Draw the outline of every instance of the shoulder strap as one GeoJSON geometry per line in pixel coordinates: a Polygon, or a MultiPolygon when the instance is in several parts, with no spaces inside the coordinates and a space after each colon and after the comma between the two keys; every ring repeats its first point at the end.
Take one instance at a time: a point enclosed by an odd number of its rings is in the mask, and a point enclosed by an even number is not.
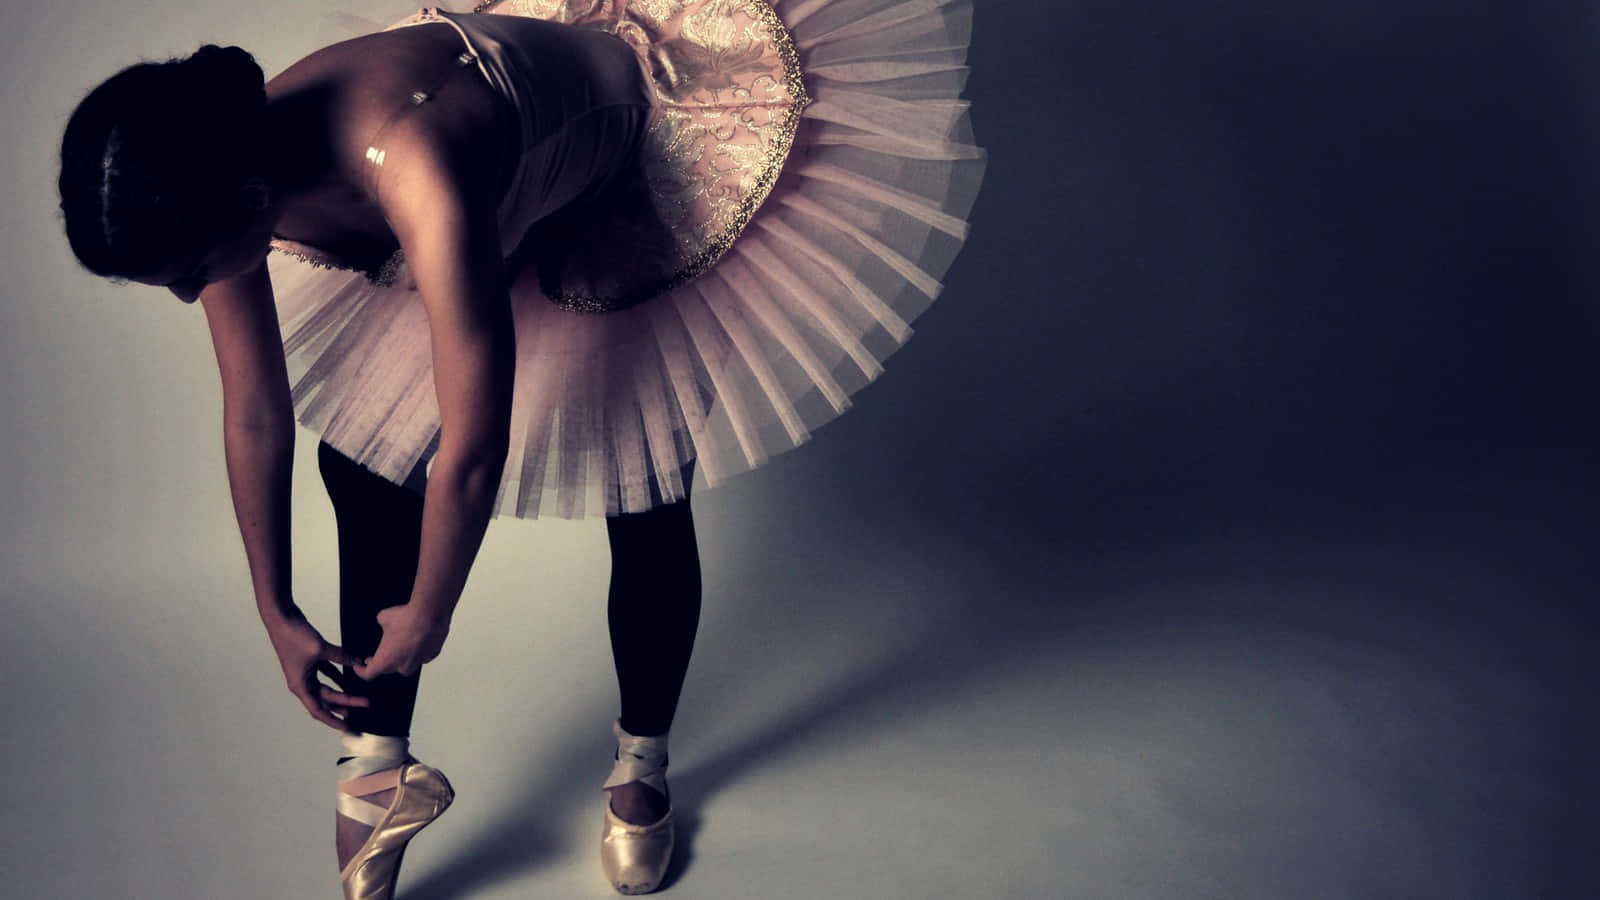
{"type": "Polygon", "coordinates": [[[421,10],[417,15],[384,29],[389,30],[441,21],[451,26],[463,40],[465,48],[456,55],[453,66],[442,74],[429,87],[413,90],[378,128],[368,142],[364,154],[370,174],[367,180],[367,186],[373,198],[377,199],[379,176],[387,160],[388,152],[383,139],[388,130],[408,111],[434,99],[455,73],[475,63],[480,64],[477,51],[466,32],[453,20],[432,7],[421,10]]]}

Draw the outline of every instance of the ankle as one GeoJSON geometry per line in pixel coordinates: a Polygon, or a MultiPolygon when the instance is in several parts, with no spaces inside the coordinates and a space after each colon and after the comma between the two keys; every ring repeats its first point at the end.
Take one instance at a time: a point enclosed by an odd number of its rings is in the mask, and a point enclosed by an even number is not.
{"type": "Polygon", "coordinates": [[[645,826],[654,824],[662,819],[671,809],[670,803],[665,795],[649,786],[638,782],[631,782],[608,789],[610,809],[615,816],[628,824],[645,826]]]}
{"type": "Polygon", "coordinates": [[[664,733],[652,736],[642,736],[629,733],[618,720],[613,723],[613,732],[618,742],[612,771],[602,787],[610,795],[608,803],[613,814],[625,822],[636,825],[648,825],[659,821],[670,809],[670,797],[665,778],[668,735],[664,733]]]}
{"type": "Polygon", "coordinates": [[[665,793],[664,775],[668,762],[668,733],[651,736],[637,736],[624,730],[619,719],[613,723],[613,731],[618,743],[613,771],[602,787],[610,788],[633,781],[641,781],[665,793]]]}
{"type": "Polygon", "coordinates": [[[341,817],[370,828],[377,824],[387,810],[398,782],[397,769],[413,760],[409,753],[409,741],[403,737],[356,733],[341,736],[341,755],[336,767],[336,809],[341,817]]]}
{"type": "Polygon", "coordinates": [[[409,753],[409,737],[353,732],[339,735],[340,749],[338,765],[343,766],[356,759],[367,760],[352,766],[349,770],[360,768],[374,771],[397,766],[412,760],[409,753]]]}

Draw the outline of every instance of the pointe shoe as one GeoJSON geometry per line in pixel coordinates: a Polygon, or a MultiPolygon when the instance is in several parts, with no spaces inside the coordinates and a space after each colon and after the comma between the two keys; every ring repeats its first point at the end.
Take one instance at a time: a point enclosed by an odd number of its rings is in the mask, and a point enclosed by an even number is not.
{"type": "Polygon", "coordinates": [[[670,808],[658,821],[647,825],[634,825],[619,818],[611,809],[609,789],[632,782],[642,782],[654,788],[670,799],[665,782],[666,752],[666,735],[655,737],[636,737],[624,731],[618,719],[612,727],[620,743],[612,773],[603,786],[607,793],[600,849],[603,872],[615,890],[626,895],[644,894],[656,890],[665,876],[675,845],[674,813],[670,808]]]}
{"type": "Polygon", "coordinates": [[[350,859],[339,875],[345,900],[392,900],[400,863],[409,840],[424,827],[436,819],[453,801],[454,791],[442,772],[419,762],[409,760],[398,767],[340,782],[339,813],[371,825],[373,829],[364,844],[350,859]],[[396,788],[391,805],[386,809],[363,799],[359,796],[396,788]]]}

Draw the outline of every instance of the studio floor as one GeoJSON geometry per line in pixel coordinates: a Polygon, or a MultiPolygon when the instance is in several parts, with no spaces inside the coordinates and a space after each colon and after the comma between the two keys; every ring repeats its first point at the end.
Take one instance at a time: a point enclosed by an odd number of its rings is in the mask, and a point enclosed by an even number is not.
{"type": "MultiPolygon", "coordinates": [[[[699,503],[708,589],[697,653],[673,735],[671,781],[683,828],[666,896],[697,898],[1578,898],[1587,887],[1584,835],[1593,834],[1594,469],[1582,455],[1559,451],[1457,452],[1380,485],[1256,482],[1243,497],[1190,484],[1114,486],[1126,504],[1083,502],[1075,540],[913,526],[892,535],[868,516],[825,524],[827,500],[788,518],[736,526],[731,514],[759,497],[760,481],[738,482],[699,503]]],[[[11,585],[5,600],[12,633],[33,636],[6,646],[6,894],[20,898],[91,897],[268,899],[337,897],[331,842],[332,732],[312,722],[286,693],[235,574],[150,567],[113,580],[89,567],[56,584],[11,585]],[[64,620],[66,606],[94,613],[64,620]]],[[[493,532],[443,655],[426,669],[412,748],[453,779],[457,803],[409,847],[399,898],[609,897],[596,858],[614,698],[601,608],[605,580],[602,532],[583,525],[517,523],[493,532]]],[[[330,560],[307,554],[308,583],[330,576],[330,560]]],[[[312,599],[307,610],[331,622],[332,605],[312,599]]]]}

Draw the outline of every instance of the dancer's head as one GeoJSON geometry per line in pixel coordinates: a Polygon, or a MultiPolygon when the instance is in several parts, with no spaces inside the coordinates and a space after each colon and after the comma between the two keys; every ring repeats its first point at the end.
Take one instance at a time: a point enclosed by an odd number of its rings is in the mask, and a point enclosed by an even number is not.
{"type": "Polygon", "coordinates": [[[206,45],[187,58],[129,66],[94,89],[72,114],[63,137],[59,188],[68,239],[79,262],[90,271],[106,277],[170,285],[189,300],[205,282],[243,271],[260,259],[270,233],[263,147],[266,98],[263,73],[250,54],[240,48],[206,45]]]}

